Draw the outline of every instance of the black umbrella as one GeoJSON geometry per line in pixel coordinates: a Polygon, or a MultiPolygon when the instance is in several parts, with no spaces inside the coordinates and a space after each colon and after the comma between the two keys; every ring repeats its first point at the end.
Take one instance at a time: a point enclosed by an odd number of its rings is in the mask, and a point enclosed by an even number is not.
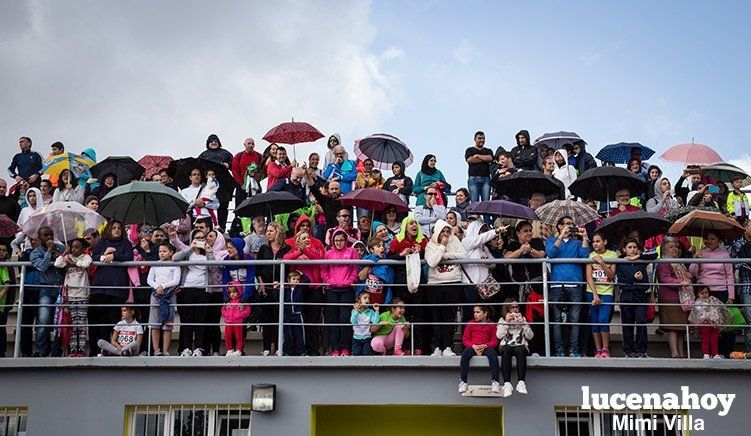
{"type": "Polygon", "coordinates": [[[175,220],[185,218],[189,204],[178,192],[157,182],[147,182],[135,181],[126,185],[117,187],[107,194],[100,202],[100,214],[110,219],[116,219],[126,224],[148,224],[156,226],[175,220]]]}
{"type": "Polygon", "coordinates": [[[513,199],[523,199],[528,198],[535,193],[540,193],[547,197],[554,197],[549,200],[564,199],[565,188],[562,182],[539,171],[519,171],[510,175],[500,178],[496,181],[494,186],[496,191],[501,195],[505,195],[513,199]]]}
{"type": "Polygon", "coordinates": [[[126,156],[111,156],[93,166],[90,170],[92,177],[96,178],[101,181],[108,174],[114,174],[116,177],[116,183],[120,185],[128,183],[133,180],[139,180],[143,174],[145,170],[141,165],[130,157],[126,156]]]}
{"type": "Polygon", "coordinates": [[[253,217],[257,216],[272,217],[278,214],[289,213],[305,206],[305,203],[296,196],[286,191],[271,191],[264,193],[258,194],[242,202],[235,210],[235,215],[242,217],[253,217]]]}
{"type": "Polygon", "coordinates": [[[559,131],[559,132],[546,133],[534,141],[533,145],[539,149],[543,144],[549,147],[557,150],[566,144],[587,144],[579,135],[574,132],[559,131]]]}
{"type": "Polygon", "coordinates": [[[238,185],[231,173],[223,164],[200,158],[190,157],[172,161],[167,168],[168,175],[172,178],[176,186],[181,189],[190,186],[190,174],[193,169],[197,168],[201,171],[202,181],[205,177],[206,171],[210,169],[214,171],[219,185],[217,196],[221,202],[228,202],[232,197],[238,185]]]}
{"type": "Polygon", "coordinates": [[[391,135],[380,133],[368,136],[357,141],[354,150],[357,157],[361,160],[369,157],[374,163],[374,167],[385,170],[390,170],[393,163],[397,161],[403,161],[405,166],[409,166],[413,161],[413,155],[405,143],[391,135]]]}
{"type": "Polygon", "coordinates": [[[596,230],[603,233],[610,243],[620,243],[619,239],[626,235],[633,230],[638,230],[641,237],[644,240],[660,234],[666,233],[671,226],[672,222],[659,214],[642,211],[620,213],[614,216],[606,218],[599,225],[596,230]]]}
{"type": "Polygon", "coordinates": [[[628,188],[632,197],[641,195],[647,191],[647,185],[645,181],[626,169],[618,167],[603,166],[588,170],[583,173],[570,185],[569,189],[572,194],[584,199],[592,199],[598,201],[606,201],[609,205],[610,200],[614,198],[616,192],[621,189],[628,188]]]}

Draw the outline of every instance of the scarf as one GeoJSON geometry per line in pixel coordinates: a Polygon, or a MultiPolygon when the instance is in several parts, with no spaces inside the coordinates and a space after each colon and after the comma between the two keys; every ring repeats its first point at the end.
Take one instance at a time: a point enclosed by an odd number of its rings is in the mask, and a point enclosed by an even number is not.
{"type": "MultiPolygon", "coordinates": [[[[417,223],[417,221],[413,216],[408,216],[403,219],[401,226],[400,232],[396,235],[395,239],[399,242],[402,242],[406,237],[406,229],[408,224],[413,221],[417,223]]],[[[420,244],[425,236],[422,234],[421,227],[418,222],[417,235],[415,239],[416,243],[420,244]]]]}
{"type": "Polygon", "coordinates": [[[438,169],[434,168],[429,167],[428,162],[431,158],[435,158],[435,156],[431,154],[427,154],[424,158],[421,167],[421,172],[424,174],[431,176],[435,174],[437,170],[438,169]]]}

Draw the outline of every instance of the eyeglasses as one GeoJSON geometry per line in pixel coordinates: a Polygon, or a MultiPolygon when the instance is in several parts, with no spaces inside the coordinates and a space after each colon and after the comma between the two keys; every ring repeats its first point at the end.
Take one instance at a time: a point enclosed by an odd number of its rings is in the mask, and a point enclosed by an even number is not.
{"type": "Polygon", "coordinates": [[[430,192],[428,193],[424,194],[427,196],[436,196],[436,193],[434,192],[430,192]]]}
{"type": "Polygon", "coordinates": [[[338,157],[343,157],[344,155],[344,153],[335,153],[335,156],[338,157]]]}
{"type": "Polygon", "coordinates": [[[338,216],[340,217],[345,218],[349,218],[352,216],[349,214],[342,214],[340,215],[338,216]]]}
{"type": "Polygon", "coordinates": [[[562,225],[565,226],[570,226],[574,225],[574,222],[572,221],[566,221],[568,222],[563,222],[562,225]]]}
{"type": "Polygon", "coordinates": [[[394,209],[390,210],[387,210],[386,213],[389,214],[396,214],[396,210],[392,210],[394,209]]]}

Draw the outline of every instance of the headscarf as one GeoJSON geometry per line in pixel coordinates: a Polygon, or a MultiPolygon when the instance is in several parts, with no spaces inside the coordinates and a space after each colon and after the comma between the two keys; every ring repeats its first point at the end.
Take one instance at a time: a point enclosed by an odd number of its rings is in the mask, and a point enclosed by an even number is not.
{"type": "Polygon", "coordinates": [[[409,223],[413,221],[417,223],[417,228],[418,228],[416,237],[415,242],[420,244],[425,237],[421,231],[421,227],[417,221],[413,216],[406,216],[402,221],[400,232],[396,236],[395,238],[398,242],[402,242],[406,237],[406,230],[409,223]]]}
{"type": "Polygon", "coordinates": [[[421,167],[421,171],[423,174],[430,175],[434,175],[437,170],[437,168],[431,168],[428,166],[428,162],[431,158],[435,158],[435,155],[431,154],[427,154],[424,158],[421,167]]]}

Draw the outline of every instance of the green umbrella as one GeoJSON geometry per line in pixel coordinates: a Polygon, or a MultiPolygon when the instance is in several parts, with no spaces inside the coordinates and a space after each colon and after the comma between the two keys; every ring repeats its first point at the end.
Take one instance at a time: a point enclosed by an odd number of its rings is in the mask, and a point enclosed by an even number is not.
{"type": "Polygon", "coordinates": [[[126,224],[147,224],[158,226],[171,221],[185,218],[187,210],[189,206],[185,199],[176,191],[157,182],[147,182],[135,181],[125,185],[117,187],[110,192],[101,200],[99,212],[105,217],[118,220],[126,224]]]}

